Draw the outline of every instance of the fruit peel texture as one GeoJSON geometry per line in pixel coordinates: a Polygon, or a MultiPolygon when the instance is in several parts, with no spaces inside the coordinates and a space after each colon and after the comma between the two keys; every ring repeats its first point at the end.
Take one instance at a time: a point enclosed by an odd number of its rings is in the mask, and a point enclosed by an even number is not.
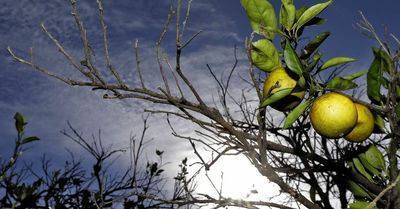
{"type": "Polygon", "coordinates": [[[353,102],[346,96],[335,92],[331,92],[323,95],[318,98],[317,99],[312,106],[310,112],[310,116],[311,122],[316,132],[325,137],[335,139],[340,138],[344,136],[350,132],[355,126],[357,122],[358,114],[355,106],[353,102]]]}

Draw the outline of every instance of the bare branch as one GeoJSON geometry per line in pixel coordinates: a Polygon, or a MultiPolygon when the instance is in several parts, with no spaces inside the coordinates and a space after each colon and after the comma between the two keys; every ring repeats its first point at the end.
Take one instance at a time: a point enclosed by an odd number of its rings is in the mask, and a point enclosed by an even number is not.
{"type": "Polygon", "coordinates": [[[77,27],[79,31],[82,44],[82,47],[84,51],[85,57],[83,61],[81,63],[89,69],[92,74],[96,77],[103,86],[105,86],[105,82],[102,78],[99,71],[96,68],[93,64],[92,57],[92,49],[89,44],[86,31],[81,20],[80,19],[78,12],[77,5],[77,0],[70,0],[72,9],[71,13],[75,20],[77,27]]]}
{"type": "Polygon", "coordinates": [[[369,203],[367,207],[364,209],[371,209],[376,206],[377,202],[389,191],[395,187],[396,187],[396,186],[400,181],[400,174],[393,182],[375,197],[373,201],[369,203]]]}
{"type": "Polygon", "coordinates": [[[75,68],[76,69],[91,80],[92,82],[96,82],[95,81],[93,77],[90,73],[91,72],[86,72],[76,61],[64,48],[59,42],[57,39],[55,39],[47,29],[43,23],[41,25],[42,29],[46,34],[53,42],[57,47],[58,49],[65,57],[75,68]]]}
{"type": "Polygon", "coordinates": [[[141,67],[140,67],[139,50],[139,42],[137,38],[134,45],[135,55],[136,63],[136,67],[139,77],[142,89],[146,89],[145,85],[144,84],[144,80],[142,74],[141,67]]]}
{"type": "MultiPolygon", "coordinates": [[[[27,65],[40,72],[48,76],[52,77],[65,83],[69,85],[72,85],[77,82],[75,82],[69,79],[63,77],[59,75],[53,73],[47,69],[41,67],[37,65],[30,61],[28,61],[18,56],[14,53],[10,47],[7,47],[7,49],[10,54],[13,58],[14,59],[22,64],[23,64],[27,65]]],[[[32,56],[32,54],[30,59],[33,60],[32,56]]],[[[86,83],[84,84],[88,84],[90,83],[86,83]]]]}
{"type": "Polygon", "coordinates": [[[168,30],[169,25],[172,19],[174,12],[171,6],[168,13],[167,21],[164,25],[164,28],[161,34],[160,35],[158,42],[157,40],[156,46],[157,60],[162,78],[163,79],[167,94],[169,95],[171,94],[170,89],[168,84],[168,80],[166,76],[165,72],[163,69],[162,59],[161,50],[161,44],[168,30]]]}
{"type": "Polygon", "coordinates": [[[104,20],[104,10],[102,5],[101,0],[96,0],[98,7],[99,13],[99,17],[103,33],[103,43],[105,54],[106,59],[106,63],[108,68],[114,76],[119,84],[122,86],[124,86],[125,85],[121,78],[119,74],[115,69],[111,63],[110,58],[109,51],[108,36],[107,27],[104,20]]]}
{"type": "Polygon", "coordinates": [[[367,19],[361,11],[359,12],[362,18],[362,20],[361,22],[357,24],[360,28],[370,33],[375,40],[378,41],[379,44],[387,54],[390,54],[389,49],[388,50],[387,45],[382,42],[380,38],[377,34],[376,31],[373,26],[367,19]]]}

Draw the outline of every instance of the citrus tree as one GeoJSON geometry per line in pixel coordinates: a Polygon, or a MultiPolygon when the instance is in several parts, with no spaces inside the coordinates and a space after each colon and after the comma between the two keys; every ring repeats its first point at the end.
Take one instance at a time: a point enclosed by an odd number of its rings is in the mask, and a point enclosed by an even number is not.
{"type": "MultiPolygon", "coordinates": [[[[80,73],[80,79],[65,77],[16,54],[9,48],[10,55],[17,61],[72,86],[89,87],[97,91],[104,91],[104,99],[140,99],[160,105],[160,109],[149,111],[186,120],[199,126],[200,137],[182,135],[171,126],[174,135],[188,140],[204,169],[208,171],[221,156],[235,154],[245,155],[260,174],[279,186],[288,199],[307,208],[400,208],[398,159],[400,107],[399,102],[400,96],[398,58],[397,51],[381,40],[373,27],[363,15],[359,24],[360,28],[376,39],[377,47],[371,49],[375,57],[368,70],[357,72],[344,72],[346,64],[356,60],[345,56],[325,58],[318,48],[329,37],[330,32],[315,33],[313,39],[308,42],[302,39],[309,26],[317,26],[324,23],[325,19],[320,17],[321,12],[332,4],[333,0],[298,8],[292,0],[282,0],[279,8],[274,8],[268,0],[240,0],[243,10],[247,15],[252,31],[245,45],[249,60],[247,79],[251,85],[251,91],[257,94],[231,92],[230,85],[238,60],[236,59],[229,76],[219,79],[208,65],[210,75],[219,87],[220,105],[206,100],[207,93],[202,92],[187,75],[188,71],[181,66],[181,58],[186,48],[201,32],[195,33],[185,39],[186,26],[191,4],[189,0],[186,15],[181,15],[181,1],[177,0],[177,7],[170,10],[165,26],[155,47],[159,66],[157,73],[163,79],[159,87],[154,89],[143,79],[138,44],[135,44],[139,82],[133,86],[127,83],[111,62],[108,44],[108,35],[101,0],[97,1],[103,36],[105,67],[101,68],[95,63],[93,50],[78,12],[76,0],[71,0],[72,13],[79,31],[82,44],[83,57],[77,58],[68,52],[60,42],[42,25],[44,31],[76,72],[80,73]],[[176,36],[175,55],[173,61],[166,59],[161,51],[163,41],[170,25],[175,25],[176,36]],[[197,152],[196,145],[208,147],[208,154],[197,152]],[[366,83],[365,93],[355,94],[362,83],[366,83]],[[284,118],[282,122],[276,121],[275,109],[284,118]],[[165,64],[170,67],[169,72],[164,68],[165,64]],[[169,24],[175,19],[176,24],[169,24]]],[[[216,197],[193,193],[183,198],[167,200],[178,205],[193,204],[215,204],[219,207],[234,206],[253,208],[264,206],[279,208],[293,208],[282,202],[234,200],[223,196],[216,197]]],[[[400,44],[397,38],[392,34],[393,39],[400,44]]]]}

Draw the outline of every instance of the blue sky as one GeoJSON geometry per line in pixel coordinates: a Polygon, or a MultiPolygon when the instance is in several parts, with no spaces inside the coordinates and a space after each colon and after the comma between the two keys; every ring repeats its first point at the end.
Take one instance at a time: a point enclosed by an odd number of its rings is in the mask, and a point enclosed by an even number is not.
{"type": "MultiPolygon", "coordinates": [[[[130,135],[138,135],[142,125],[141,120],[143,109],[154,107],[145,102],[130,100],[125,101],[103,100],[100,93],[84,88],[73,88],[33,71],[28,67],[15,63],[6,52],[6,47],[10,46],[18,53],[26,54],[31,46],[34,50],[34,59],[40,64],[65,75],[73,75],[71,68],[61,56],[40,29],[41,21],[67,49],[78,57],[82,55],[73,19],[70,15],[70,4],[64,0],[2,0],[0,4],[0,126],[0,153],[2,157],[9,152],[15,135],[12,116],[18,111],[24,114],[29,122],[27,134],[38,135],[42,140],[32,145],[30,150],[25,153],[24,160],[35,161],[45,153],[55,159],[63,159],[68,156],[65,147],[80,153],[82,150],[61,135],[60,130],[66,129],[68,120],[87,136],[102,129],[104,141],[112,143],[117,147],[126,147],[130,135]]],[[[250,28],[244,11],[241,7],[239,1],[225,0],[193,0],[192,14],[190,18],[188,32],[193,33],[200,29],[204,31],[191,45],[183,58],[183,64],[198,87],[207,93],[215,87],[207,73],[207,62],[218,71],[229,70],[233,63],[233,46],[238,46],[239,63],[238,74],[245,74],[247,62],[244,53],[244,40],[250,33],[250,28]]],[[[110,32],[110,48],[115,66],[120,69],[128,81],[134,82],[136,78],[130,74],[136,68],[132,46],[135,40],[139,40],[143,67],[147,73],[145,77],[153,86],[157,86],[160,80],[151,72],[156,66],[154,45],[162,29],[170,2],[166,0],[118,0],[104,2],[106,17],[110,32]]],[[[345,1],[337,0],[322,14],[329,20],[320,28],[307,30],[309,39],[318,32],[331,31],[331,36],[321,48],[325,59],[335,56],[351,56],[359,61],[349,66],[348,71],[364,70],[369,66],[372,56],[370,48],[376,44],[361,34],[355,25],[361,19],[358,11],[362,11],[381,34],[385,25],[392,34],[400,34],[400,30],[398,26],[400,2],[393,0],[375,1],[371,0],[357,1],[345,1]]],[[[179,159],[192,153],[189,144],[172,137],[164,116],[155,116],[150,118],[149,138],[154,138],[152,150],[158,147],[165,149],[167,158],[172,162],[170,166],[175,166],[179,159]]],[[[95,42],[91,45],[96,49],[100,47],[101,36],[99,28],[95,1],[81,0],[78,2],[82,18],[87,27],[88,35],[95,42]]],[[[164,43],[164,50],[172,57],[173,44],[171,32],[164,43]]],[[[182,133],[193,133],[192,127],[177,120],[176,125],[182,133]]],[[[320,1],[304,1],[296,0],[295,6],[315,4],[320,1]]],[[[280,1],[272,0],[276,7],[280,1]]]]}

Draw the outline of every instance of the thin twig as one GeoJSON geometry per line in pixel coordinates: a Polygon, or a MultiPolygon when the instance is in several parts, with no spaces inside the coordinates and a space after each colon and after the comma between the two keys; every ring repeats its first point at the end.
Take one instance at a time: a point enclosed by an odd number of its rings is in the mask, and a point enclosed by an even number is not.
{"type": "Polygon", "coordinates": [[[370,33],[383,49],[387,54],[390,54],[389,50],[386,45],[382,42],[376,32],[376,31],[373,26],[367,19],[361,11],[359,11],[360,14],[362,18],[362,22],[357,25],[360,27],[360,28],[365,30],[370,33]]]}
{"type": "Polygon", "coordinates": [[[161,44],[168,30],[170,22],[171,22],[174,12],[171,6],[168,13],[166,24],[165,22],[164,27],[162,32],[160,35],[159,39],[156,44],[156,48],[157,60],[159,67],[160,73],[162,77],[165,87],[167,94],[169,95],[171,94],[167,78],[165,72],[163,68],[161,50],[161,44]]]}
{"type": "Polygon", "coordinates": [[[394,182],[393,182],[386,188],[375,197],[373,201],[368,204],[368,206],[364,209],[371,209],[376,206],[376,203],[389,191],[397,185],[400,181],[400,175],[398,175],[394,182]]]}
{"type": "Polygon", "coordinates": [[[188,0],[188,4],[186,13],[185,20],[183,22],[182,26],[182,30],[181,34],[184,34],[186,29],[186,27],[190,14],[191,4],[193,0],[188,0]]]}
{"type": "MultiPolygon", "coordinates": [[[[17,61],[23,64],[27,65],[40,72],[48,76],[52,77],[65,83],[71,85],[71,80],[68,79],[54,73],[33,63],[30,61],[28,61],[18,56],[14,53],[10,47],[7,47],[7,49],[10,55],[17,61]]],[[[32,60],[33,60],[32,56],[31,59],[32,60]]]]}
{"type": "Polygon", "coordinates": [[[178,89],[182,98],[184,97],[184,95],[179,83],[179,81],[173,68],[167,57],[165,57],[164,60],[167,64],[171,73],[172,74],[175,81],[176,86],[178,89]]]}
{"type": "Polygon", "coordinates": [[[72,9],[71,13],[75,20],[75,22],[79,31],[81,41],[85,57],[83,61],[81,63],[88,68],[91,72],[100,82],[105,87],[106,83],[102,78],[99,71],[94,67],[92,60],[92,50],[89,44],[86,31],[81,20],[80,19],[78,12],[77,5],[77,0],[70,0],[72,9]]]}
{"type": "Polygon", "coordinates": [[[137,38],[134,45],[135,55],[136,63],[136,67],[139,77],[141,85],[143,89],[146,89],[144,82],[140,65],[139,48],[139,42],[137,38]]]}
{"type": "Polygon", "coordinates": [[[49,38],[51,39],[58,49],[71,64],[80,72],[94,82],[95,81],[91,73],[89,72],[84,71],[84,70],[77,62],[64,48],[59,42],[59,41],[52,36],[52,35],[47,29],[44,24],[43,22],[41,25],[41,27],[42,29],[49,38]]]}
{"type": "Polygon", "coordinates": [[[181,47],[182,50],[184,48],[191,43],[191,41],[195,39],[198,35],[204,31],[200,30],[199,31],[192,35],[181,47]]]}
{"type": "Polygon", "coordinates": [[[125,85],[121,78],[119,74],[111,63],[109,52],[109,48],[108,39],[107,34],[108,36],[107,27],[104,20],[104,10],[102,5],[101,0],[96,0],[98,7],[99,13],[99,17],[102,29],[103,37],[103,43],[105,54],[106,59],[106,63],[108,68],[114,76],[119,84],[122,86],[126,86],[125,85]]]}

